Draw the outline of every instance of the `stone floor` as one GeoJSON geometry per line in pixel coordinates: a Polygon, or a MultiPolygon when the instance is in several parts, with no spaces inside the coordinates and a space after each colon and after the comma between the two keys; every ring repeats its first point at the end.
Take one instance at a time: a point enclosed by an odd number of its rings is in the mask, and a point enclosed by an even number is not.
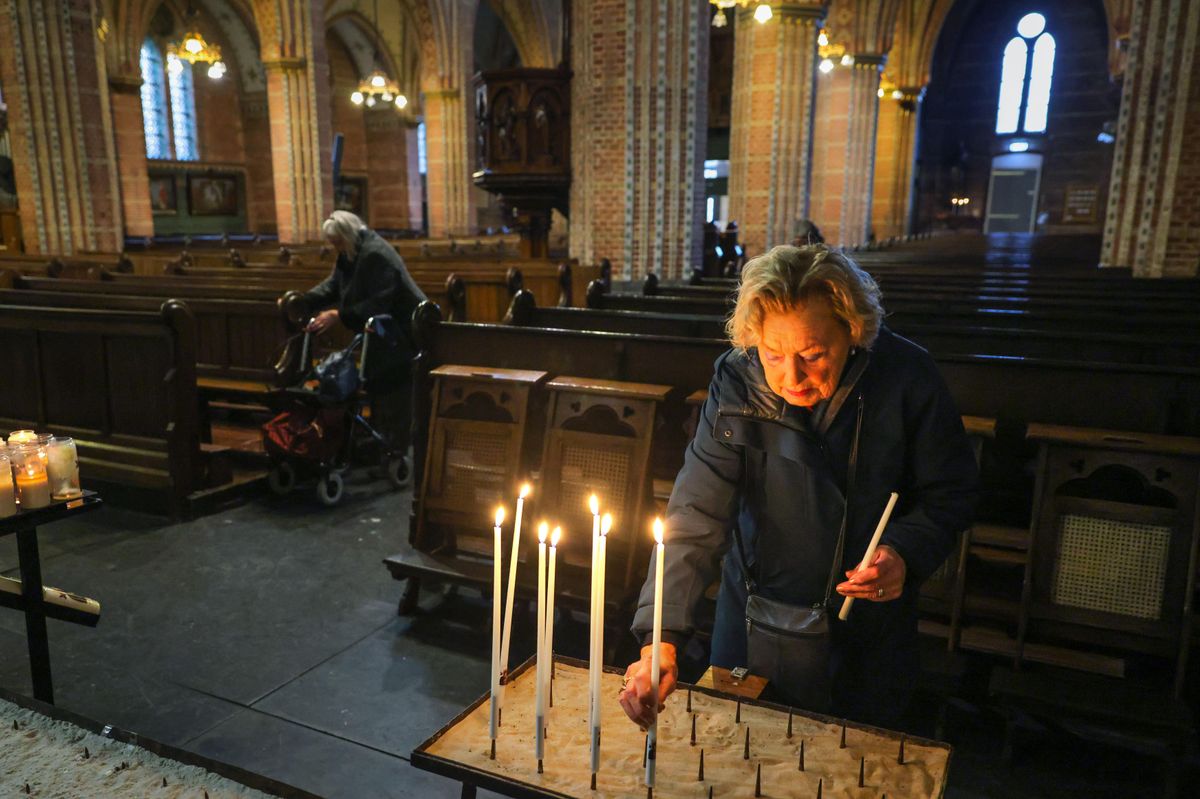
{"type": "MultiPolygon", "coordinates": [[[[457,785],[410,766],[409,752],[485,690],[488,671],[490,609],[477,595],[428,592],[417,615],[401,619],[395,612],[401,589],[380,562],[406,540],[410,495],[388,492],[382,483],[351,484],[349,499],[336,509],[321,508],[307,492],[285,499],[260,496],[238,509],[175,525],[158,518],[111,507],[40,531],[44,579],[49,584],[98,598],[104,609],[96,629],[49,622],[57,704],[82,715],[245,768],[325,797],[458,797],[457,785]]],[[[948,797],[1153,797],[1160,793],[1156,762],[1054,735],[1033,735],[1010,769],[999,761],[1001,721],[989,712],[961,708],[950,715],[948,738],[955,747],[948,797]]],[[[22,616],[0,608],[0,687],[23,694],[31,693],[22,616]]],[[[0,538],[0,573],[17,577],[16,543],[0,538]]],[[[570,654],[583,655],[584,639],[567,625],[555,639],[570,654]]],[[[524,658],[532,647],[527,634],[514,640],[514,658],[524,658]]]]}

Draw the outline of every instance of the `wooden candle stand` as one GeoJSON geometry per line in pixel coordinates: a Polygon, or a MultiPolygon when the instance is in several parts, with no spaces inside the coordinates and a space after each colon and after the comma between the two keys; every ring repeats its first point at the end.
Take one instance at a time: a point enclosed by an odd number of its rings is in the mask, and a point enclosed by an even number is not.
{"type": "MultiPolygon", "coordinates": [[[[655,798],[700,797],[713,787],[716,797],[752,797],[760,780],[761,796],[812,799],[821,783],[824,791],[844,786],[857,794],[861,770],[863,789],[894,798],[940,799],[944,794],[951,752],[948,745],[743,697],[741,724],[734,722],[736,697],[705,687],[681,685],[659,718],[655,798]],[[703,783],[697,787],[698,753],[689,743],[693,712],[697,719],[697,748],[704,747],[703,783]],[[750,760],[743,760],[744,729],[754,728],[750,760]],[[692,691],[692,714],[687,711],[685,693],[692,691]],[[844,723],[847,747],[839,747],[844,723]],[[903,764],[897,762],[902,740],[904,748],[903,764]],[[794,736],[786,736],[790,716],[794,736]]],[[[556,732],[546,743],[543,772],[538,774],[533,742],[534,661],[527,661],[511,673],[495,760],[491,759],[486,693],[412,752],[412,765],[462,783],[462,798],[473,799],[479,787],[508,797],[539,799],[641,799],[647,795],[641,759],[645,750],[643,732],[626,718],[617,701],[622,672],[606,668],[603,677],[603,745],[596,789],[591,788],[587,718],[587,663],[556,657],[556,697],[548,722],[556,732]]]]}

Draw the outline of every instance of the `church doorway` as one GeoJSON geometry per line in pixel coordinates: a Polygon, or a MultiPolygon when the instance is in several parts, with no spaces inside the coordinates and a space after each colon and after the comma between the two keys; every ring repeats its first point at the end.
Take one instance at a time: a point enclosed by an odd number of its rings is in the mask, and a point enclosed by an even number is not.
{"type": "Polygon", "coordinates": [[[1042,168],[1042,155],[1029,153],[1010,153],[993,158],[988,191],[988,199],[984,229],[984,233],[1030,233],[1034,231],[1042,168]]]}

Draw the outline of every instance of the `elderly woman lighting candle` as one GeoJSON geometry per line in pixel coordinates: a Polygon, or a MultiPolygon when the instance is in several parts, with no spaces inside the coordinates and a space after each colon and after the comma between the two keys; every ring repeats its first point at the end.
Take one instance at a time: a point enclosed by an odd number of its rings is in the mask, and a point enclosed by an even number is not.
{"type": "MultiPolygon", "coordinates": [[[[882,726],[896,726],[910,701],[918,675],[917,598],[919,585],[947,559],[958,533],[970,523],[977,494],[977,468],[957,410],[930,354],[885,328],[877,284],[845,255],[821,246],[780,246],[746,264],[728,331],[734,347],[719,359],[695,435],[669,501],[660,669],[653,674],[650,645],[629,669],[620,701],[630,718],[647,727],[676,684],[676,650],[693,632],[695,608],[707,586],[721,577],[712,643],[711,664],[731,668],[750,664],[755,633],[747,633],[748,599],[761,597],[806,612],[833,593],[861,600],[845,622],[828,613],[827,657],[807,672],[819,678],[796,685],[794,663],[782,658],[768,677],[775,699],[882,726]],[[901,496],[870,564],[856,569],[893,490],[901,496]]],[[[651,642],[654,595],[653,570],[642,593],[632,629],[645,645],[651,642]]]]}

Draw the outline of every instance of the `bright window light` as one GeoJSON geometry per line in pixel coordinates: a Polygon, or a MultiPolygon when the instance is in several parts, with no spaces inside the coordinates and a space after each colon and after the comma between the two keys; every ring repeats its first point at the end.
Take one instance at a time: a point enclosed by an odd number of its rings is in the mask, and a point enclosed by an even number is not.
{"type": "Polygon", "coordinates": [[[1029,141],[1013,141],[1009,143],[1008,148],[1009,152],[1020,153],[1025,152],[1029,150],[1029,141]]]}
{"type": "Polygon", "coordinates": [[[427,174],[427,155],[426,126],[422,120],[417,127],[418,170],[420,174],[427,174]]]}
{"type": "Polygon", "coordinates": [[[715,197],[709,196],[706,200],[706,222],[713,222],[715,217],[715,197]]]}
{"type": "Polygon", "coordinates": [[[1045,29],[1046,21],[1043,15],[1037,12],[1026,14],[1017,24],[1017,30],[1020,35],[1026,38],[1032,39],[1042,33],[1045,29]]]}
{"type": "Polygon", "coordinates": [[[197,129],[192,65],[184,62],[171,52],[168,56],[168,81],[171,104],[172,130],[174,139],[175,159],[183,161],[198,160],[199,156],[197,148],[197,129]]]}
{"type": "Polygon", "coordinates": [[[156,44],[151,39],[145,39],[140,52],[140,68],[143,82],[140,89],[146,147],[146,157],[152,159],[166,159],[170,157],[166,98],[164,82],[164,68],[161,54],[156,44]]]}
{"type": "Polygon", "coordinates": [[[1024,40],[1018,37],[1013,37],[1005,48],[1004,54],[996,126],[996,134],[1014,133],[1017,129],[1024,92],[1026,65],[1028,53],[1028,47],[1024,40]]]}
{"type": "Polygon", "coordinates": [[[1050,96],[1056,45],[1053,35],[1045,33],[1038,38],[1034,46],[1028,96],[1024,124],[1024,131],[1032,133],[1044,132],[1047,126],[1048,104],[1050,96]]]}

